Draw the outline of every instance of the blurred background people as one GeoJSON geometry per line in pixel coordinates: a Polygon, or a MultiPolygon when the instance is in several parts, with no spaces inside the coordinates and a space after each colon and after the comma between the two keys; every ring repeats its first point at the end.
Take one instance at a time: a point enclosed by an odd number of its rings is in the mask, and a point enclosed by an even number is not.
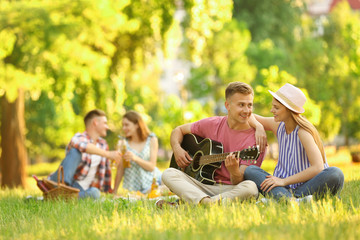
{"type": "MultiPolygon", "coordinates": [[[[122,123],[122,128],[124,136],[123,144],[127,147],[123,149],[122,158],[124,159],[118,164],[114,188],[114,193],[116,195],[122,179],[123,179],[122,187],[130,191],[139,191],[142,193],[146,193],[150,190],[153,178],[160,184],[161,182],[161,171],[156,167],[158,150],[158,140],[154,133],[151,133],[140,114],[134,111],[129,111],[123,116],[122,123]]],[[[119,150],[121,151],[122,146],[119,146],[119,150]]]]}
{"type": "MultiPolygon", "coordinates": [[[[111,171],[109,159],[113,159],[117,162],[121,162],[121,154],[117,151],[110,151],[107,142],[103,137],[106,137],[108,128],[107,119],[105,113],[101,110],[96,109],[87,113],[84,119],[86,130],[82,133],[76,133],[71,140],[66,149],[66,156],[61,164],[64,170],[64,182],[68,185],[80,189],[79,196],[81,198],[88,197],[96,199],[100,198],[100,191],[107,192],[111,191],[111,171]]],[[[51,180],[56,182],[58,173],[56,171],[48,177],[51,180]]]]}

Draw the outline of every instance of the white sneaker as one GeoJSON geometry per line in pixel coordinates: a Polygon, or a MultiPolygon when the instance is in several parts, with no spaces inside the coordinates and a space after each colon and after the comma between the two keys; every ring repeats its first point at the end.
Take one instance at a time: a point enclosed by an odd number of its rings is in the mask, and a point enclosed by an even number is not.
{"type": "Polygon", "coordinates": [[[270,201],[270,199],[265,198],[261,198],[260,201],[257,201],[256,204],[261,204],[259,203],[268,204],[270,201]]]}
{"type": "Polygon", "coordinates": [[[299,198],[295,199],[295,202],[300,203],[298,204],[303,203],[311,203],[313,200],[313,196],[311,195],[309,195],[302,198],[299,198]]]}

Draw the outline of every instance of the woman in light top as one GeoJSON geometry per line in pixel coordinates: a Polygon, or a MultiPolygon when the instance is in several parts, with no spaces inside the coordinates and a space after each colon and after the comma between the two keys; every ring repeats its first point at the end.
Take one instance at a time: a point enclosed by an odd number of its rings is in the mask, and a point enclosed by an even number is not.
{"type": "Polygon", "coordinates": [[[336,195],[341,191],[344,181],[344,176],[341,170],[336,167],[329,167],[326,158],[323,145],[318,132],[314,126],[300,114],[304,112],[303,106],[306,101],[306,97],[300,89],[290,84],[285,84],[276,93],[269,91],[273,97],[271,113],[272,112],[275,117],[264,117],[256,115],[252,116],[250,122],[252,126],[263,128],[268,131],[272,131],[277,136],[279,147],[279,155],[278,162],[275,168],[273,176],[256,166],[248,166],[244,174],[245,179],[254,181],[257,185],[260,192],[265,196],[269,196],[278,200],[283,197],[293,197],[298,198],[313,195],[318,198],[323,196],[328,192],[332,195],[336,195]]]}
{"type": "Polygon", "coordinates": [[[161,173],[156,166],[158,149],[158,140],[154,133],[151,133],[140,114],[134,111],[129,111],[123,116],[122,125],[122,129],[125,136],[126,152],[123,156],[124,160],[130,161],[130,167],[124,169],[123,161],[121,161],[117,168],[117,172],[115,180],[114,190],[114,194],[117,193],[120,183],[123,177],[123,188],[127,189],[130,191],[139,191],[143,193],[148,192],[151,187],[152,181],[154,177],[159,181],[161,178],[161,173]]]}

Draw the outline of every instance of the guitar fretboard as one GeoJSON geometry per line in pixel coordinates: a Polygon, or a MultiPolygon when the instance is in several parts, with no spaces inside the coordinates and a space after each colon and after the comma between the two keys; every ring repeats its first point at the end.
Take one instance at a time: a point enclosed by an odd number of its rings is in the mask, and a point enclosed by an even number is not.
{"type": "MultiPolygon", "coordinates": [[[[201,156],[199,161],[199,165],[202,165],[217,162],[223,161],[227,158],[225,157],[231,153],[223,153],[221,154],[209,155],[205,155],[201,156]]],[[[239,152],[234,152],[237,158],[238,158],[239,152]]]]}

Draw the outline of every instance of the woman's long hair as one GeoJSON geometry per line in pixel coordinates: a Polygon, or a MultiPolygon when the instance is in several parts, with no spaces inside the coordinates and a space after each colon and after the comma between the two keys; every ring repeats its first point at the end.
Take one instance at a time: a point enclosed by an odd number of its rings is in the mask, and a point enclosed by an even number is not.
{"type": "Polygon", "coordinates": [[[131,122],[135,124],[138,124],[139,127],[137,131],[138,135],[141,140],[141,141],[145,141],[148,136],[150,135],[150,131],[142,118],[140,114],[134,111],[129,111],[122,117],[127,119],[131,122]]]}
{"type": "Polygon", "coordinates": [[[312,135],[315,141],[315,142],[319,149],[321,153],[323,160],[324,164],[326,162],[325,153],[323,145],[319,134],[317,130],[306,118],[299,114],[292,111],[290,111],[293,118],[298,125],[303,128],[312,135]]]}

